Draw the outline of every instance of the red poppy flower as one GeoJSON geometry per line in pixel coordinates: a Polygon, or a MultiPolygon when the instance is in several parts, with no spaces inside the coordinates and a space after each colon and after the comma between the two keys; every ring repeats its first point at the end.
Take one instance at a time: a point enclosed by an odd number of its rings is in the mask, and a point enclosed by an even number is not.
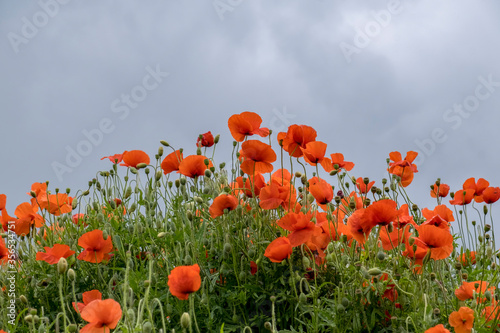
{"type": "Polygon", "coordinates": [[[332,201],[334,197],[333,189],[331,185],[322,179],[318,179],[317,177],[314,177],[309,180],[309,190],[315,199],[318,204],[326,211],[326,204],[332,201]]]}
{"type": "Polygon", "coordinates": [[[476,264],[476,251],[468,251],[464,253],[463,253],[457,258],[460,263],[461,263],[463,267],[467,267],[467,266],[476,264]]]}
{"type": "Polygon", "coordinates": [[[373,227],[377,225],[385,226],[392,222],[396,220],[398,216],[397,203],[390,199],[386,199],[377,201],[366,208],[364,214],[362,218],[367,225],[371,223],[373,227]]]}
{"type": "Polygon", "coordinates": [[[84,222],[85,218],[85,214],[81,213],[77,213],[79,214],[75,214],[72,216],[72,220],[74,224],[78,225],[79,224],[83,224],[81,225],[86,226],[88,225],[84,222]]]}
{"type": "Polygon", "coordinates": [[[478,203],[479,203],[483,202],[483,198],[482,195],[484,190],[489,186],[489,182],[482,178],[478,179],[477,183],[475,182],[475,178],[470,178],[465,181],[463,185],[463,189],[466,190],[470,189],[474,190],[474,200],[478,203]]]}
{"type": "Polygon", "coordinates": [[[395,227],[392,232],[389,232],[387,228],[381,228],[379,238],[381,240],[383,248],[386,250],[391,250],[397,247],[409,238],[410,234],[409,227],[405,227],[401,229],[395,227]]]}
{"type": "Polygon", "coordinates": [[[77,312],[81,313],[83,309],[93,301],[96,300],[102,300],[102,295],[100,291],[96,290],[90,290],[92,291],[83,292],[82,296],[83,302],[84,303],[78,303],[72,302],[73,307],[77,312]]]}
{"type": "Polygon", "coordinates": [[[390,158],[393,162],[389,163],[389,173],[399,176],[401,179],[401,185],[406,188],[412,181],[414,177],[414,173],[418,172],[416,165],[412,164],[412,163],[419,153],[412,151],[407,152],[405,159],[403,160],[400,152],[395,151],[389,154],[390,158]]]}
{"type": "MultiPolygon", "coordinates": [[[[489,283],[486,281],[475,281],[469,282],[463,281],[461,286],[455,290],[455,294],[458,299],[462,301],[469,299],[473,299],[474,295],[474,291],[478,296],[483,293],[483,296],[486,291],[490,291],[493,295],[496,288],[493,286],[489,287],[489,283]]],[[[482,298],[478,297],[478,302],[482,302],[486,301],[486,298],[482,298]]]]}
{"type": "Polygon", "coordinates": [[[15,214],[18,218],[15,223],[15,228],[14,230],[17,235],[28,235],[30,231],[32,226],[38,228],[43,226],[44,220],[42,216],[37,213],[38,209],[35,203],[35,205],[28,203],[22,203],[15,209],[15,214]]]}
{"type": "Polygon", "coordinates": [[[4,194],[0,194],[0,211],[4,210],[6,206],[6,195],[4,194]]]}
{"type": "Polygon", "coordinates": [[[242,176],[236,178],[236,182],[231,184],[235,194],[238,195],[240,192],[245,194],[247,197],[251,198],[255,195],[255,196],[259,196],[261,189],[266,186],[266,183],[263,175],[259,173],[254,175],[256,176],[250,175],[244,179],[242,176]],[[255,177],[255,181],[253,181],[254,179],[255,177]]]}
{"type": "Polygon", "coordinates": [[[430,192],[431,197],[435,198],[439,196],[440,197],[445,197],[448,195],[450,188],[450,186],[446,184],[440,184],[439,186],[436,184],[435,184],[431,186],[432,188],[430,192]]]}
{"type": "Polygon", "coordinates": [[[255,275],[256,274],[258,270],[258,266],[257,265],[254,261],[251,261],[250,264],[251,271],[251,275],[255,275]]]}
{"type": "Polygon", "coordinates": [[[262,137],[265,137],[269,135],[269,128],[260,128],[262,121],[261,117],[257,113],[247,111],[240,114],[236,114],[230,117],[228,121],[228,126],[231,133],[233,137],[236,141],[240,142],[244,141],[246,136],[248,136],[256,134],[262,137]]]}
{"type": "Polygon", "coordinates": [[[408,224],[412,224],[410,225],[416,226],[416,225],[413,219],[413,216],[409,214],[409,209],[407,204],[403,204],[398,211],[398,214],[396,219],[394,222],[394,226],[397,228],[403,228],[408,224]]]}
{"type": "Polygon", "coordinates": [[[255,140],[248,140],[242,144],[241,158],[243,159],[243,163],[240,166],[241,170],[247,174],[252,175],[256,173],[267,173],[273,170],[272,162],[276,161],[276,155],[271,146],[262,142],[255,140]]]}
{"type": "Polygon", "coordinates": [[[171,294],[175,296],[181,300],[187,300],[190,294],[200,289],[201,285],[200,268],[198,264],[195,264],[190,266],[179,266],[174,268],[170,273],[168,277],[168,284],[171,294]]]}
{"type": "Polygon", "coordinates": [[[278,263],[282,262],[284,259],[289,258],[293,251],[291,244],[289,239],[285,237],[279,237],[269,244],[266,249],[264,255],[270,259],[270,261],[278,263]]]}
{"type": "Polygon", "coordinates": [[[291,208],[295,206],[296,195],[296,191],[292,184],[285,180],[281,184],[281,178],[272,177],[270,181],[269,185],[262,188],[259,196],[260,202],[259,204],[262,209],[268,210],[277,208],[281,205],[287,211],[291,208]]]}
{"type": "Polygon", "coordinates": [[[183,159],[183,154],[180,150],[176,150],[168,155],[164,158],[161,164],[161,168],[162,168],[164,174],[166,174],[179,170],[179,166],[181,162],[183,159]]]}
{"type": "Polygon", "coordinates": [[[500,187],[489,187],[485,189],[482,194],[483,199],[486,204],[491,204],[499,200],[500,198],[500,187]]]}
{"type": "Polygon", "coordinates": [[[364,178],[360,177],[356,180],[356,185],[360,193],[365,194],[369,193],[369,192],[374,184],[375,184],[375,181],[372,181],[367,184],[364,183],[364,178]]]}
{"type": "Polygon", "coordinates": [[[40,261],[44,261],[52,265],[57,264],[60,258],[67,258],[76,252],[71,250],[69,246],[64,244],[54,244],[53,248],[48,247],[44,247],[45,253],[39,251],[36,255],[36,260],[40,261]]]}
{"type": "Polygon", "coordinates": [[[202,134],[197,138],[197,147],[212,147],[214,144],[214,138],[210,130],[209,132],[202,134]]]}
{"type": "Polygon", "coordinates": [[[205,171],[209,168],[213,166],[212,162],[206,157],[202,155],[190,155],[185,158],[180,162],[179,166],[179,170],[178,172],[188,177],[193,178],[205,175],[205,171]],[[205,163],[205,160],[209,160],[208,167],[205,163]]]}
{"type": "Polygon", "coordinates": [[[81,333],[109,333],[110,329],[114,329],[117,325],[122,316],[122,310],[119,303],[112,299],[107,299],[105,300],[95,300],[91,302],[82,310],[81,315],[82,318],[89,323],[80,330],[81,333]]]}
{"type": "Polygon", "coordinates": [[[474,310],[467,307],[460,307],[460,309],[451,313],[448,321],[450,325],[454,328],[456,333],[470,333],[472,330],[474,319],[474,310]]]}
{"type": "Polygon", "coordinates": [[[444,229],[431,225],[421,225],[418,229],[419,237],[415,238],[415,244],[423,249],[430,250],[431,254],[431,258],[435,260],[445,259],[450,255],[453,250],[453,237],[448,229],[444,229]]]}
{"type": "Polygon", "coordinates": [[[121,163],[123,160],[123,156],[126,151],[125,152],[120,154],[116,154],[109,156],[102,157],[101,160],[108,159],[113,163],[116,164],[121,163]]]}
{"type": "Polygon", "coordinates": [[[324,160],[327,164],[330,162],[328,158],[325,158],[326,148],[327,148],[327,144],[320,141],[313,141],[306,143],[305,148],[301,147],[300,148],[303,154],[305,161],[311,165],[316,167],[317,163],[322,164],[324,160]]]}
{"type": "Polygon", "coordinates": [[[73,198],[69,197],[66,193],[58,193],[57,194],[41,196],[38,199],[39,208],[47,210],[51,214],[55,216],[59,216],[62,214],[68,213],[72,211],[72,202],[73,198]]]}
{"type": "Polygon", "coordinates": [[[105,240],[103,237],[103,232],[97,229],[86,233],[81,236],[78,241],[78,245],[84,248],[84,250],[77,258],[81,260],[93,263],[98,263],[109,260],[110,256],[109,252],[110,253],[113,249],[112,241],[110,236],[105,240]]]}
{"type": "Polygon", "coordinates": [[[212,218],[215,218],[223,215],[226,209],[230,211],[234,210],[238,205],[238,201],[234,196],[225,194],[222,194],[217,197],[214,200],[212,204],[209,209],[209,212],[212,218]]]}
{"type": "Polygon", "coordinates": [[[449,200],[450,204],[455,205],[466,205],[470,203],[474,198],[474,193],[475,193],[474,189],[468,189],[466,190],[460,190],[455,192],[453,200],[449,200]]]}
{"type": "Polygon", "coordinates": [[[150,163],[150,159],[149,157],[144,151],[140,150],[133,150],[131,151],[125,151],[123,154],[123,162],[120,166],[132,167],[136,168],[138,164],[143,163],[148,164],[150,163]]]}
{"type": "Polygon", "coordinates": [[[309,240],[313,233],[316,226],[312,221],[311,223],[312,215],[310,214],[305,214],[300,212],[298,213],[288,213],[281,218],[281,219],[277,221],[277,225],[286,230],[291,231],[287,238],[288,238],[292,247],[298,246],[304,243],[309,240]]]}
{"type": "Polygon", "coordinates": [[[443,324],[440,324],[428,329],[423,333],[451,333],[450,331],[443,326],[443,324]]]}
{"type": "Polygon", "coordinates": [[[454,219],[453,212],[445,205],[438,205],[432,211],[426,208],[422,209],[422,215],[428,220],[432,219],[436,215],[448,222],[450,222],[454,221],[454,219]]]}
{"type": "Polygon", "coordinates": [[[348,218],[347,225],[349,228],[350,232],[355,240],[360,244],[364,244],[370,233],[374,225],[372,224],[370,220],[364,219],[365,209],[362,208],[357,210],[348,218]]]}
{"type": "Polygon", "coordinates": [[[333,153],[335,154],[331,154],[331,160],[329,160],[330,164],[323,163],[322,165],[324,168],[326,172],[330,172],[334,170],[336,165],[338,166],[338,170],[340,171],[340,169],[344,169],[347,171],[351,171],[355,164],[351,162],[344,161],[344,155],[340,153],[333,153]]]}
{"type": "Polygon", "coordinates": [[[295,157],[299,157],[303,156],[302,148],[306,148],[307,144],[316,140],[317,132],[312,127],[304,125],[298,125],[294,124],[289,127],[287,132],[280,132],[277,137],[278,141],[280,142],[284,150],[288,152],[291,156],[295,157]]]}
{"type": "Polygon", "coordinates": [[[0,238],[0,265],[3,265],[7,263],[9,259],[10,254],[9,251],[6,246],[5,242],[1,236],[0,238]]]}

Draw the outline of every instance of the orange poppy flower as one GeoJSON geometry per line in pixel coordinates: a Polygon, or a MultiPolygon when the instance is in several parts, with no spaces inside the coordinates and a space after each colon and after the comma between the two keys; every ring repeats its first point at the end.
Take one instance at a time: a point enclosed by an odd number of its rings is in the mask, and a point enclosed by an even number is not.
{"type": "Polygon", "coordinates": [[[69,246],[64,244],[54,244],[53,248],[48,247],[44,247],[45,253],[39,251],[36,255],[36,260],[40,261],[44,261],[52,265],[57,264],[60,258],[67,258],[76,252],[71,250],[69,246]]]}
{"type": "Polygon", "coordinates": [[[10,254],[9,251],[6,246],[5,242],[1,236],[0,238],[0,265],[3,265],[7,263],[9,259],[10,254]]]}
{"type": "Polygon", "coordinates": [[[467,267],[467,266],[476,264],[476,251],[468,251],[464,253],[463,253],[457,258],[460,263],[461,263],[463,267],[467,267]]]}
{"type": "Polygon", "coordinates": [[[214,138],[210,130],[207,133],[201,134],[198,136],[197,141],[197,147],[212,147],[214,144],[214,138]]]}
{"type": "Polygon", "coordinates": [[[446,184],[440,184],[439,186],[436,184],[435,184],[430,187],[432,187],[430,193],[431,197],[436,198],[439,196],[440,197],[445,197],[448,195],[450,188],[450,186],[446,184]]]}
{"type": "Polygon", "coordinates": [[[431,258],[435,260],[445,259],[450,255],[453,250],[453,237],[448,229],[444,229],[431,225],[421,225],[418,229],[419,236],[415,238],[415,244],[420,247],[426,250],[430,250],[431,254],[431,258]]]}
{"type": "Polygon", "coordinates": [[[385,226],[392,222],[396,220],[398,216],[397,203],[390,199],[383,199],[375,202],[365,209],[365,212],[362,218],[366,224],[371,224],[373,227],[377,225],[385,226]]]}
{"type": "Polygon", "coordinates": [[[9,221],[16,221],[16,218],[12,217],[8,214],[7,209],[5,208],[6,209],[0,210],[0,222],[3,228],[3,230],[7,232],[9,229],[9,221]]]}
{"type": "Polygon", "coordinates": [[[37,198],[39,207],[46,210],[51,214],[55,216],[59,216],[62,214],[68,213],[72,211],[72,202],[73,198],[64,193],[58,193],[56,194],[40,196],[38,199],[37,198]]]}
{"type": "Polygon", "coordinates": [[[265,137],[269,135],[269,128],[260,128],[262,121],[261,117],[257,113],[247,111],[240,114],[236,114],[231,116],[228,121],[228,126],[232,136],[236,141],[240,142],[244,141],[246,136],[250,136],[255,134],[260,136],[265,137]]]}
{"type": "Polygon", "coordinates": [[[255,178],[252,174],[245,178],[245,182],[242,176],[236,178],[236,182],[231,184],[235,194],[239,194],[240,192],[244,193],[247,197],[252,198],[255,193],[255,196],[259,196],[261,189],[266,186],[266,183],[263,175],[259,173],[255,174],[255,178]]]}
{"type": "MultiPolygon", "coordinates": [[[[491,322],[489,321],[497,319],[496,320],[500,319],[500,306],[496,300],[492,300],[491,305],[485,307],[482,312],[482,316],[486,319],[486,322],[491,322]]],[[[490,328],[489,326],[486,327],[490,328]]]]}
{"type": "Polygon", "coordinates": [[[489,187],[485,189],[482,194],[483,199],[486,204],[491,204],[499,200],[500,198],[500,187],[489,187]]]}
{"type": "Polygon", "coordinates": [[[401,254],[413,260],[414,270],[415,273],[420,274],[422,273],[422,270],[423,260],[427,254],[429,250],[427,247],[420,246],[418,243],[414,243],[414,245],[409,245],[409,241],[410,237],[408,237],[405,241],[405,251],[401,254]]]}
{"type": "Polygon", "coordinates": [[[364,179],[362,177],[358,177],[356,181],[356,185],[360,193],[365,194],[369,193],[369,192],[374,184],[375,184],[375,181],[372,181],[367,184],[364,183],[364,179]]]}
{"type": "Polygon", "coordinates": [[[270,259],[270,261],[278,263],[282,262],[285,259],[290,257],[293,251],[290,240],[285,237],[279,237],[270,243],[267,247],[265,251],[264,256],[270,259]]]}
{"type": "Polygon", "coordinates": [[[468,189],[466,190],[460,190],[455,192],[453,200],[449,200],[450,204],[455,205],[466,205],[470,203],[474,198],[474,193],[475,193],[474,189],[468,189]]]}
{"type": "Polygon", "coordinates": [[[445,205],[438,205],[432,211],[426,208],[422,208],[422,215],[428,220],[432,219],[436,215],[448,222],[456,221],[454,219],[453,212],[445,205]]]}
{"type": "Polygon", "coordinates": [[[241,158],[243,159],[243,163],[240,166],[241,170],[247,174],[252,175],[256,173],[264,173],[271,172],[273,169],[272,163],[276,160],[276,155],[271,146],[262,142],[255,140],[248,140],[242,144],[241,158]]]}
{"type": "Polygon", "coordinates": [[[326,172],[330,172],[334,170],[336,165],[338,166],[338,170],[340,171],[340,169],[344,169],[347,171],[351,171],[355,164],[351,162],[344,161],[344,155],[340,153],[333,153],[335,154],[331,154],[331,159],[328,164],[326,163],[321,163],[324,168],[326,172]]]}
{"type": "Polygon", "coordinates": [[[408,224],[412,224],[410,225],[416,226],[416,225],[413,219],[413,216],[409,214],[409,209],[407,204],[404,204],[399,208],[397,217],[395,221],[394,222],[394,226],[397,228],[403,228],[408,224]]]}
{"type": "Polygon", "coordinates": [[[96,290],[90,290],[92,291],[83,292],[82,296],[83,302],[84,303],[78,303],[72,302],[73,307],[77,312],[81,313],[83,309],[93,301],[96,300],[102,300],[102,295],[100,291],[96,290]]]}
{"type": "Polygon", "coordinates": [[[38,209],[35,203],[35,205],[28,203],[22,203],[15,209],[15,214],[18,218],[15,223],[15,228],[14,230],[17,235],[28,235],[30,231],[32,226],[38,228],[44,225],[44,220],[42,216],[37,213],[38,209]]]}
{"type": "MultiPolygon", "coordinates": [[[[469,299],[473,299],[474,293],[478,294],[483,294],[487,291],[490,291],[493,295],[496,288],[494,286],[490,287],[487,281],[475,281],[469,282],[463,281],[461,286],[455,290],[455,294],[458,299],[462,301],[469,299]]],[[[487,299],[478,297],[478,302],[483,302],[487,299]]]]}
{"type": "MultiPolygon", "coordinates": [[[[34,192],[36,197],[38,198],[42,196],[45,196],[47,191],[47,183],[42,183],[34,182],[31,187],[31,191],[34,192]]],[[[31,193],[26,193],[29,194],[31,193]]]]}
{"type": "Polygon", "coordinates": [[[405,227],[401,229],[395,227],[392,232],[389,232],[387,228],[381,228],[379,238],[381,240],[383,248],[386,250],[391,250],[395,248],[401,244],[410,237],[409,227],[405,227]]]}
{"type": "Polygon", "coordinates": [[[450,325],[454,328],[456,333],[470,333],[472,330],[474,319],[474,311],[468,307],[460,307],[460,309],[451,313],[448,321],[450,325]]]}
{"type": "Polygon", "coordinates": [[[298,213],[288,213],[281,218],[281,219],[277,221],[277,225],[286,230],[291,231],[287,238],[288,238],[292,247],[298,246],[304,243],[309,240],[313,233],[316,226],[312,221],[311,223],[312,215],[310,214],[305,214],[300,212],[298,213]]]}
{"type": "Polygon", "coordinates": [[[101,160],[108,159],[114,164],[117,164],[122,162],[123,160],[123,156],[126,152],[125,150],[125,152],[120,154],[116,154],[109,156],[102,157],[101,160]]]}
{"type": "Polygon", "coordinates": [[[295,206],[296,195],[296,191],[292,184],[285,181],[283,185],[277,179],[273,177],[268,185],[262,188],[259,197],[260,200],[259,204],[262,209],[268,210],[277,208],[281,205],[287,211],[295,206]]]}
{"type": "Polygon", "coordinates": [[[412,181],[414,177],[414,173],[418,172],[416,165],[412,164],[418,154],[417,152],[411,151],[407,152],[405,159],[403,160],[400,152],[395,151],[389,154],[390,158],[393,162],[389,163],[389,173],[399,176],[401,179],[401,185],[406,188],[412,181]]]}
{"type": "Polygon", "coordinates": [[[6,195],[4,194],[0,194],[0,211],[4,210],[6,207],[6,195]]]}
{"type": "Polygon", "coordinates": [[[304,125],[298,125],[294,124],[289,127],[287,132],[280,132],[277,137],[278,141],[282,143],[281,144],[284,150],[288,152],[291,156],[295,157],[299,157],[303,156],[302,148],[306,148],[307,144],[316,140],[317,133],[312,127],[304,125]]]}
{"type": "Polygon", "coordinates": [[[130,151],[125,151],[123,154],[123,160],[122,158],[123,163],[120,164],[121,166],[132,167],[136,168],[138,164],[143,163],[148,164],[150,163],[150,159],[149,157],[144,151],[140,150],[134,150],[130,151]]]}
{"type": "Polygon", "coordinates": [[[428,329],[423,333],[451,333],[450,331],[443,326],[443,324],[440,324],[428,329]]]}
{"type": "Polygon", "coordinates": [[[230,211],[234,210],[238,205],[238,201],[235,196],[224,194],[222,194],[217,197],[214,200],[212,204],[209,209],[209,212],[212,218],[215,218],[223,215],[226,209],[230,211]]]}
{"type": "Polygon", "coordinates": [[[183,158],[183,153],[179,150],[177,150],[167,155],[163,160],[161,164],[161,168],[162,168],[164,174],[166,174],[179,170],[179,166],[183,158]]]}
{"type": "Polygon", "coordinates": [[[364,244],[370,233],[374,225],[372,224],[370,220],[364,219],[365,209],[362,208],[357,210],[349,217],[347,221],[347,225],[351,234],[356,241],[361,244],[364,244]]]}
{"type": "Polygon", "coordinates": [[[189,266],[180,266],[173,268],[168,277],[168,284],[171,294],[175,296],[181,300],[187,300],[190,294],[200,289],[201,285],[200,268],[198,264],[196,264],[189,266]]]}
{"type": "Polygon", "coordinates": [[[463,185],[463,189],[466,190],[470,189],[474,190],[474,200],[478,203],[484,202],[483,201],[482,192],[489,186],[489,182],[482,178],[478,179],[477,183],[475,182],[475,178],[470,178],[465,181],[463,185]]]}
{"type": "Polygon", "coordinates": [[[110,256],[109,252],[110,253],[113,249],[112,241],[110,236],[105,240],[103,237],[103,232],[97,229],[86,233],[81,236],[78,241],[78,245],[84,248],[84,250],[77,258],[77,259],[93,263],[98,263],[109,260],[110,256]]]}
{"type": "Polygon", "coordinates": [[[95,300],[89,303],[81,312],[81,318],[90,323],[80,330],[81,333],[109,333],[110,329],[114,329],[117,325],[122,316],[122,310],[119,303],[112,299],[108,299],[104,300],[95,300]]]}
{"type": "Polygon", "coordinates": [[[326,211],[326,204],[332,201],[334,196],[333,189],[331,185],[322,179],[318,179],[317,177],[314,177],[309,180],[309,190],[310,192],[316,200],[317,203],[326,211]]]}
{"type": "Polygon", "coordinates": [[[74,224],[79,225],[77,224],[82,224],[83,226],[87,226],[87,224],[85,222],[85,214],[81,213],[77,213],[79,214],[75,214],[72,216],[72,220],[74,224]]]}
{"type": "Polygon", "coordinates": [[[188,177],[193,178],[205,175],[205,171],[209,168],[213,166],[212,162],[206,157],[202,155],[190,155],[183,159],[182,160],[179,165],[179,170],[178,172],[188,177]],[[205,164],[205,160],[208,160],[209,162],[208,166],[205,164]]]}
{"type": "MultiPolygon", "coordinates": [[[[355,204],[355,210],[363,208],[363,200],[362,198],[358,196],[356,192],[352,191],[349,195],[343,197],[341,201],[344,206],[344,207],[348,208],[350,206],[350,202],[354,202],[355,204]]],[[[343,195],[342,193],[341,198],[343,195]]]]}
{"type": "Polygon", "coordinates": [[[311,141],[306,144],[305,147],[306,148],[300,147],[304,157],[304,160],[312,166],[316,166],[318,163],[322,164],[324,160],[327,164],[331,161],[327,158],[325,158],[326,148],[327,148],[327,144],[320,141],[311,141]]]}

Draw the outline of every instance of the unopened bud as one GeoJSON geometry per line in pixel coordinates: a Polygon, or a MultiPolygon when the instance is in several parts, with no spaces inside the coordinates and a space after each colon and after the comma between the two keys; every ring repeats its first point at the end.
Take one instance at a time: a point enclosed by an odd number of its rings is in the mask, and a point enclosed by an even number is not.
{"type": "Polygon", "coordinates": [[[64,274],[66,271],[68,267],[68,264],[66,259],[62,257],[61,257],[58,262],[57,266],[57,270],[59,274],[64,274]]]}
{"type": "Polygon", "coordinates": [[[158,233],[157,237],[160,238],[162,238],[166,236],[168,234],[165,232],[162,232],[158,233]]]}
{"type": "Polygon", "coordinates": [[[68,324],[68,328],[67,326],[69,332],[72,333],[77,332],[77,328],[78,328],[76,324],[70,324],[69,326],[68,324]]]}
{"type": "Polygon", "coordinates": [[[181,327],[184,329],[186,329],[190,327],[191,325],[191,321],[189,313],[185,312],[184,312],[181,317],[181,327]]]}
{"type": "Polygon", "coordinates": [[[76,279],[76,275],[75,271],[71,268],[67,270],[67,276],[70,281],[74,281],[76,279]]]}
{"type": "Polygon", "coordinates": [[[374,276],[382,274],[382,272],[379,268],[375,267],[370,269],[369,268],[368,273],[369,275],[374,276]]]}
{"type": "Polygon", "coordinates": [[[168,147],[170,146],[169,143],[163,140],[160,141],[160,142],[163,146],[168,147]]]}

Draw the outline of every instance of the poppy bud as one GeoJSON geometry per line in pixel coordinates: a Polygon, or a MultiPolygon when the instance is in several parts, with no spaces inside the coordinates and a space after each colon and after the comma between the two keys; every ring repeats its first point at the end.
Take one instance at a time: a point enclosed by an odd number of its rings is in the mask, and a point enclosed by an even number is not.
{"type": "Polygon", "coordinates": [[[368,270],[368,274],[372,276],[376,276],[382,274],[382,272],[379,268],[375,267],[373,268],[372,268],[368,270]]]}
{"type": "Polygon", "coordinates": [[[272,326],[270,322],[265,322],[264,324],[264,328],[270,331],[272,331],[272,326]]]}
{"type": "Polygon", "coordinates": [[[168,147],[170,146],[169,143],[163,140],[160,141],[160,142],[163,146],[168,147]]]}
{"type": "Polygon", "coordinates": [[[210,178],[212,174],[212,172],[208,169],[206,169],[204,173],[205,177],[210,178]]]}
{"type": "Polygon", "coordinates": [[[155,181],[159,181],[160,180],[162,176],[162,173],[159,169],[155,174],[155,181]]]}
{"type": "Polygon", "coordinates": [[[435,280],[437,276],[436,275],[434,272],[431,272],[430,276],[430,280],[433,281],[435,280]]]}
{"type": "Polygon", "coordinates": [[[57,270],[59,274],[64,274],[66,271],[68,267],[68,264],[66,259],[62,257],[61,257],[58,262],[57,265],[57,270]]]}
{"type": "Polygon", "coordinates": [[[480,234],[478,237],[479,242],[482,243],[483,242],[483,238],[480,234]]]}
{"type": "Polygon", "coordinates": [[[76,278],[76,274],[74,270],[70,268],[67,272],[67,276],[70,281],[74,281],[76,278]]]}
{"type": "Polygon", "coordinates": [[[356,204],[352,199],[349,204],[349,208],[354,209],[356,208],[356,204]]]}
{"type": "Polygon", "coordinates": [[[77,332],[77,328],[78,328],[76,324],[71,324],[67,326],[68,330],[68,331],[72,333],[77,332]]]}
{"type": "Polygon", "coordinates": [[[307,184],[308,180],[307,182],[307,178],[306,175],[302,175],[301,178],[301,182],[303,185],[307,184]]]}
{"type": "Polygon", "coordinates": [[[483,211],[485,215],[488,213],[488,209],[486,205],[483,206],[483,211]]]}
{"type": "Polygon", "coordinates": [[[466,273],[462,273],[462,279],[466,281],[468,278],[468,274],[466,273]]]}
{"type": "Polygon", "coordinates": [[[132,213],[136,210],[137,206],[135,202],[133,203],[132,203],[129,209],[129,213],[132,213]]]}
{"type": "Polygon", "coordinates": [[[462,264],[460,262],[456,262],[454,266],[456,270],[461,270],[462,268],[462,264]]]}
{"type": "Polygon", "coordinates": [[[431,190],[434,191],[434,185],[430,185],[431,190]]]}
{"type": "Polygon", "coordinates": [[[489,259],[491,257],[493,252],[492,247],[488,245],[486,248],[486,255],[489,259]]]}
{"type": "Polygon", "coordinates": [[[413,204],[412,206],[412,210],[414,211],[418,211],[418,205],[417,204],[413,204]]]}
{"type": "Polygon", "coordinates": [[[109,202],[110,206],[113,210],[116,209],[117,205],[116,207],[116,202],[114,200],[110,200],[109,202]]]}
{"type": "Polygon", "coordinates": [[[201,148],[199,147],[197,147],[196,151],[196,155],[201,155],[202,153],[201,148]]]}
{"type": "Polygon", "coordinates": [[[183,176],[181,176],[180,179],[180,185],[185,185],[186,183],[186,178],[183,176]]]}
{"type": "Polygon", "coordinates": [[[341,197],[339,196],[335,196],[334,200],[338,205],[341,201],[341,197]]]}
{"type": "Polygon", "coordinates": [[[232,247],[230,243],[226,243],[225,242],[224,247],[223,249],[226,254],[230,253],[232,251],[232,247]]]}
{"type": "Polygon", "coordinates": [[[192,265],[192,258],[189,254],[185,256],[184,260],[184,264],[188,266],[192,265]]]}
{"type": "Polygon", "coordinates": [[[423,265],[425,265],[430,261],[431,257],[431,253],[430,248],[427,252],[427,253],[423,259],[423,265]]]}
{"type": "Polygon", "coordinates": [[[410,246],[413,246],[415,241],[415,239],[416,238],[413,237],[409,238],[408,242],[410,246]]]}
{"type": "Polygon", "coordinates": [[[303,268],[306,270],[311,267],[311,263],[308,257],[304,256],[302,259],[303,264],[303,268]]]}
{"type": "Polygon", "coordinates": [[[137,169],[133,167],[129,167],[130,170],[132,174],[137,174],[138,173],[137,169]]]}
{"type": "Polygon", "coordinates": [[[382,190],[380,188],[376,188],[376,191],[377,195],[381,195],[382,194],[382,190]]]}
{"type": "Polygon", "coordinates": [[[333,170],[330,172],[330,176],[333,176],[337,174],[339,172],[337,170],[333,170]]]}
{"type": "Polygon", "coordinates": [[[72,210],[75,210],[77,208],[78,202],[77,200],[73,200],[72,205],[72,210]]]}
{"type": "Polygon", "coordinates": [[[22,303],[27,304],[28,304],[28,301],[25,295],[22,295],[19,297],[22,303]]]}
{"type": "MultiPolygon", "coordinates": [[[[390,186],[390,190],[395,191],[397,187],[396,183],[391,183],[390,186]]],[[[388,193],[389,192],[389,188],[385,188],[384,191],[388,193]]]]}
{"type": "Polygon", "coordinates": [[[301,304],[305,304],[307,301],[307,297],[304,293],[300,293],[299,297],[299,301],[301,304]]]}
{"type": "Polygon", "coordinates": [[[273,302],[273,304],[276,300],[276,295],[275,297],[274,295],[270,297],[271,302],[273,302]]]}
{"type": "Polygon", "coordinates": [[[33,321],[33,316],[31,314],[26,316],[25,315],[24,320],[28,323],[32,323],[33,321]]]}
{"type": "Polygon", "coordinates": [[[87,196],[89,194],[89,190],[87,190],[82,193],[83,196],[87,196]]]}
{"type": "Polygon", "coordinates": [[[386,255],[383,251],[379,251],[376,256],[378,260],[382,261],[385,260],[386,256],[386,255]]]}
{"type": "Polygon", "coordinates": [[[496,267],[496,264],[497,263],[493,262],[491,264],[491,268],[493,271],[496,267]]]}
{"type": "Polygon", "coordinates": [[[392,222],[388,224],[387,227],[387,231],[390,233],[392,233],[394,229],[393,223],[392,222]]]}
{"type": "Polygon", "coordinates": [[[439,317],[440,315],[440,310],[439,308],[435,308],[433,311],[433,315],[436,317],[439,317]]]}

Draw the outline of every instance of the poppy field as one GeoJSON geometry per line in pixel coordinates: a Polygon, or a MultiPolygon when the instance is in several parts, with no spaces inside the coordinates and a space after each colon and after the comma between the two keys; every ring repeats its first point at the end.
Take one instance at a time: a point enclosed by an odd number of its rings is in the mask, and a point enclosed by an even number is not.
{"type": "Polygon", "coordinates": [[[500,198],[500,189],[482,178],[465,180],[462,188],[452,189],[438,178],[427,194],[436,199],[433,207],[421,207],[408,196],[406,189],[418,180],[417,152],[392,152],[382,158],[387,159],[387,178],[374,180],[354,174],[355,164],[340,152],[331,151],[311,126],[291,125],[286,132],[275,133],[261,126],[262,118],[254,112],[242,112],[227,119],[232,140],[232,161],[215,161],[216,149],[220,144],[231,150],[231,141],[219,142],[220,137],[209,132],[199,135],[186,150],[162,140],[156,153],[134,150],[103,157],[104,171],[98,171],[86,188],[76,190],[51,188],[50,183],[34,183],[21,204],[12,212],[6,212],[7,195],[0,194],[0,219],[3,228],[0,243],[0,332],[244,332],[394,332],[459,333],[500,331],[500,307],[496,290],[500,281],[498,257],[491,206],[500,198]]]}

